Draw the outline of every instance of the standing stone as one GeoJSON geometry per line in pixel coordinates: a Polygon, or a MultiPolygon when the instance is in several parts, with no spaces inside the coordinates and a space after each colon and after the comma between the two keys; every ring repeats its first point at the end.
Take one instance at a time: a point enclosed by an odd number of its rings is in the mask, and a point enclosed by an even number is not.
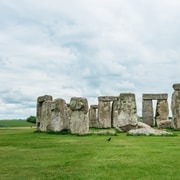
{"type": "Polygon", "coordinates": [[[46,131],[50,130],[50,126],[51,114],[51,105],[52,101],[48,100],[44,102],[43,101],[42,107],[41,118],[42,116],[41,120],[39,129],[41,130],[39,131],[46,131]]]}
{"type": "Polygon", "coordinates": [[[83,134],[88,133],[89,129],[89,121],[87,113],[88,113],[88,102],[86,98],[76,97],[72,97],[70,101],[70,108],[72,112],[71,114],[70,127],[71,133],[76,134],[83,134]]]}
{"type": "Polygon", "coordinates": [[[51,115],[50,130],[55,131],[55,132],[58,131],[65,130],[69,129],[69,122],[68,111],[67,113],[68,109],[68,108],[66,103],[64,99],[63,99],[57,98],[59,99],[55,99],[52,103],[51,106],[51,115]]]}
{"type": "Polygon", "coordinates": [[[168,126],[166,127],[169,127],[171,123],[171,121],[168,121],[168,117],[169,111],[168,104],[167,100],[157,100],[156,113],[155,120],[157,124],[157,127],[160,128],[166,128],[165,124],[166,125],[168,126]]]}
{"type": "Polygon", "coordinates": [[[153,118],[154,120],[153,113],[153,107],[152,100],[147,99],[143,99],[142,106],[142,118],[143,122],[150,126],[154,126],[154,123],[153,118]]]}
{"type": "Polygon", "coordinates": [[[118,125],[118,121],[119,107],[118,101],[113,101],[112,106],[112,113],[113,111],[112,117],[113,121],[112,122],[111,127],[117,127],[118,125]]]}
{"type": "Polygon", "coordinates": [[[172,127],[176,130],[180,130],[180,83],[178,84],[174,84],[173,87],[175,91],[173,92],[172,97],[171,103],[172,115],[173,115],[172,120],[172,127]]]}
{"type": "Polygon", "coordinates": [[[129,131],[131,129],[135,129],[138,123],[138,118],[137,114],[136,105],[135,94],[131,93],[121,93],[119,97],[120,113],[118,117],[118,128],[123,131],[129,131]]]}
{"type": "Polygon", "coordinates": [[[117,119],[117,107],[118,96],[99,96],[98,99],[98,111],[99,109],[98,114],[98,127],[101,128],[109,128],[114,127],[114,126],[117,122],[116,123],[117,119]],[[114,119],[115,117],[116,119],[114,119]]]}
{"type": "Polygon", "coordinates": [[[97,122],[98,124],[97,120],[98,116],[97,118],[97,112],[98,106],[96,105],[91,105],[89,111],[89,127],[98,127],[97,122]]]}
{"type": "Polygon", "coordinates": [[[99,128],[110,128],[111,126],[111,108],[109,100],[108,102],[104,101],[99,101],[98,107],[99,111],[98,110],[99,117],[98,115],[99,119],[99,128]]]}
{"type": "Polygon", "coordinates": [[[51,116],[51,110],[52,96],[48,95],[43,95],[45,96],[41,96],[37,98],[37,112],[36,121],[37,129],[41,131],[47,131],[49,128],[51,116]]]}
{"type": "MultiPolygon", "coordinates": [[[[168,96],[168,94],[166,93],[162,93],[158,94],[143,94],[142,99],[143,99],[142,110],[142,116],[143,122],[151,126],[157,125],[154,122],[153,107],[152,102],[153,104],[152,100],[158,100],[158,105],[161,104],[160,106],[161,112],[161,117],[158,118],[162,118],[162,116],[164,116],[162,112],[163,106],[164,108],[167,104],[166,103],[168,96]]],[[[158,108],[159,110],[159,107],[158,108]]]]}

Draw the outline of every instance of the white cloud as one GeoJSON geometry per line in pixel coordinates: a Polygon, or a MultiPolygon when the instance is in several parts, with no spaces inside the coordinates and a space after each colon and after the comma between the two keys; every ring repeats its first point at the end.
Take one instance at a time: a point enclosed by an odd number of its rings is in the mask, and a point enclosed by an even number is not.
{"type": "Polygon", "coordinates": [[[171,97],[172,89],[172,84],[179,81],[180,73],[178,67],[180,67],[180,48],[179,43],[180,39],[179,32],[180,24],[179,20],[180,16],[180,2],[176,0],[169,1],[167,0],[99,0],[69,0],[65,1],[51,0],[33,0],[29,1],[25,0],[14,1],[8,0],[2,0],[0,3],[0,82],[1,86],[0,95],[0,119],[8,117],[17,118],[24,118],[35,113],[36,99],[39,95],[50,94],[55,98],[60,97],[69,101],[70,97],[75,96],[84,96],[88,98],[91,103],[97,103],[97,96],[102,95],[118,95],[122,92],[133,92],[137,95],[138,112],[141,116],[141,97],[142,93],[151,92],[167,92],[171,97]]]}

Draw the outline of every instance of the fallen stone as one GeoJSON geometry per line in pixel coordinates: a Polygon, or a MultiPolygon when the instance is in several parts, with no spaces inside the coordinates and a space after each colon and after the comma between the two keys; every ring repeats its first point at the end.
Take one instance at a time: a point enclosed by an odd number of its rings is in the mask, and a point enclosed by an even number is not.
{"type": "Polygon", "coordinates": [[[141,122],[138,122],[137,124],[137,128],[152,128],[150,126],[145,123],[141,122]]]}
{"type": "Polygon", "coordinates": [[[132,130],[131,129],[128,133],[128,135],[147,135],[145,136],[153,135],[157,136],[164,135],[173,135],[173,133],[162,130],[160,130],[154,129],[150,127],[151,128],[147,127],[149,128],[143,128],[132,130]]]}

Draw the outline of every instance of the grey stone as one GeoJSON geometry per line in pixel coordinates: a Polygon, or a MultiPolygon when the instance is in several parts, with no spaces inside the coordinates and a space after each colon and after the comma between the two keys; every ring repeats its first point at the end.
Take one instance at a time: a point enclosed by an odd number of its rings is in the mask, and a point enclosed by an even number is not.
{"type": "Polygon", "coordinates": [[[70,109],[73,111],[83,111],[86,115],[88,112],[88,102],[86,98],[78,97],[72,97],[70,101],[70,109]]]}
{"type": "Polygon", "coordinates": [[[86,114],[82,111],[73,111],[71,115],[70,128],[71,133],[74,134],[84,134],[88,133],[89,129],[89,124],[88,115],[86,114]]]}
{"type": "Polygon", "coordinates": [[[171,128],[172,124],[171,126],[172,122],[173,121],[167,120],[162,120],[164,121],[160,121],[157,123],[157,127],[160,129],[162,129],[171,128]]]}
{"type": "Polygon", "coordinates": [[[98,115],[99,119],[98,120],[98,127],[101,128],[110,128],[111,126],[111,109],[110,102],[103,101],[99,101],[98,108],[98,115]]]}
{"type": "Polygon", "coordinates": [[[117,126],[118,118],[118,111],[119,113],[118,106],[118,101],[119,97],[117,96],[99,96],[98,99],[98,123],[97,123],[99,128],[108,128],[115,127],[117,126]]]}
{"type": "Polygon", "coordinates": [[[59,99],[56,99],[52,102],[51,107],[51,115],[50,130],[54,131],[58,131],[65,130],[69,129],[70,117],[70,110],[66,103],[64,99],[57,98],[59,99]]]}
{"type": "Polygon", "coordinates": [[[157,122],[163,120],[161,119],[167,120],[168,113],[169,113],[167,101],[168,95],[169,94],[163,93],[159,94],[143,94],[142,97],[143,100],[142,105],[142,116],[143,122],[151,126],[157,125],[157,122]],[[159,100],[157,101],[156,118],[156,123],[154,123],[154,119],[153,110],[152,100],[159,100]]]}
{"type": "Polygon", "coordinates": [[[144,94],[142,95],[144,100],[153,100],[151,99],[156,100],[163,100],[168,98],[168,94],[166,93],[162,93],[160,94],[144,94]]]}
{"type": "Polygon", "coordinates": [[[48,95],[43,95],[45,96],[40,96],[37,98],[37,102],[36,117],[36,122],[37,130],[44,131],[46,131],[49,127],[50,120],[51,114],[51,108],[50,108],[52,100],[53,99],[52,96],[48,95]]]}
{"type": "Polygon", "coordinates": [[[112,117],[111,123],[112,121],[111,126],[111,127],[115,127],[114,128],[118,126],[118,122],[119,108],[118,101],[113,101],[112,106],[112,115],[111,119],[112,117]]]}
{"type": "Polygon", "coordinates": [[[142,107],[142,118],[143,122],[151,126],[155,125],[154,124],[153,118],[154,120],[153,113],[153,107],[152,100],[144,100],[143,98],[142,107]]]}
{"type": "Polygon", "coordinates": [[[84,134],[88,133],[89,129],[89,124],[88,111],[88,102],[86,98],[78,97],[72,97],[70,101],[70,107],[72,111],[71,115],[70,124],[70,129],[71,133],[76,134],[84,134]]]}
{"type": "Polygon", "coordinates": [[[137,129],[142,128],[151,128],[151,126],[147,125],[147,124],[142,122],[138,122],[137,127],[137,129]]]}
{"type": "Polygon", "coordinates": [[[110,102],[111,101],[117,101],[118,100],[118,96],[99,96],[98,99],[98,101],[110,102]]]}
{"type": "Polygon", "coordinates": [[[138,122],[138,118],[137,114],[136,105],[135,94],[131,93],[121,93],[119,97],[119,104],[120,112],[118,116],[118,128],[122,129],[123,131],[127,131],[136,127],[138,122]]]}
{"type": "Polygon", "coordinates": [[[97,114],[98,112],[98,105],[91,105],[89,111],[89,127],[98,127],[98,118],[97,114]]]}
{"type": "Polygon", "coordinates": [[[38,129],[41,131],[46,131],[50,129],[50,125],[51,113],[51,105],[52,101],[50,100],[46,100],[48,101],[44,101],[42,104],[41,113],[41,117],[38,121],[38,129]]]}
{"type": "Polygon", "coordinates": [[[180,90],[175,90],[172,95],[171,103],[172,117],[172,127],[176,130],[180,130],[180,90]]]}
{"type": "Polygon", "coordinates": [[[42,96],[39,96],[37,99],[38,104],[39,103],[43,103],[44,101],[51,100],[52,102],[52,98],[53,99],[51,95],[46,95],[42,96]]]}
{"type": "Polygon", "coordinates": [[[177,91],[180,91],[180,83],[176,83],[178,84],[173,84],[173,89],[177,91]]]}
{"type": "Polygon", "coordinates": [[[172,135],[173,133],[162,130],[160,130],[154,129],[150,127],[151,128],[143,128],[130,130],[128,133],[130,135],[148,135],[146,136],[153,135],[157,135],[155,136],[164,135],[172,135]]]}
{"type": "Polygon", "coordinates": [[[155,118],[157,125],[158,129],[159,127],[159,122],[162,121],[167,121],[168,119],[169,110],[168,105],[168,101],[166,100],[158,100],[157,103],[156,110],[156,114],[155,118]]]}

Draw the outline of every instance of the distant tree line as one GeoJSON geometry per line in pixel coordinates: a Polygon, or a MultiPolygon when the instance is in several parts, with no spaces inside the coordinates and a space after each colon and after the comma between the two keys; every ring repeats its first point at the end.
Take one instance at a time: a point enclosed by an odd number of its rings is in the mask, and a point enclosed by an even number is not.
{"type": "Polygon", "coordinates": [[[36,123],[36,116],[30,116],[25,120],[28,122],[32,123],[36,123]]]}

